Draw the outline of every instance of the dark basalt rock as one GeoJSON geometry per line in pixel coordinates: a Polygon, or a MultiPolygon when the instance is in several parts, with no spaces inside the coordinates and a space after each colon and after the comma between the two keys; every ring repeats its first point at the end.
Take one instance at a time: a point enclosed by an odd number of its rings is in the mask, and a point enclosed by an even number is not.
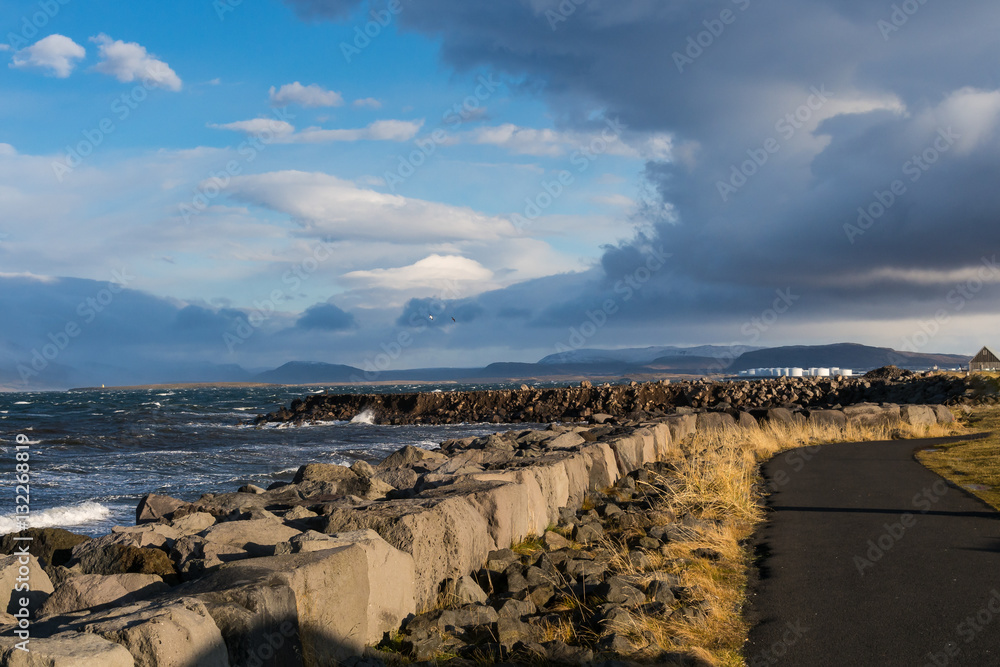
{"type": "Polygon", "coordinates": [[[173,563],[165,552],[159,549],[137,547],[118,544],[112,544],[88,553],[81,558],[80,563],[81,570],[87,574],[95,574],[108,575],[134,573],[139,574],[153,574],[161,576],[168,583],[177,583],[179,579],[177,571],[173,563]]]}
{"type": "MultiPolygon", "coordinates": [[[[887,402],[915,404],[960,402],[982,393],[982,388],[973,390],[974,379],[942,375],[923,376],[892,367],[872,371],[863,378],[781,378],[727,382],[691,381],[668,384],[656,383],[604,386],[433,393],[428,394],[314,395],[293,401],[291,406],[257,418],[255,424],[348,420],[369,409],[381,424],[441,424],[462,422],[547,423],[583,421],[603,425],[581,436],[588,442],[607,434],[615,428],[609,423],[710,410],[697,418],[707,427],[722,427],[736,423],[753,426],[753,418],[787,420],[788,414],[766,412],[773,408],[829,409],[861,402],[887,402]]],[[[527,444],[523,441],[492,436],[480,439],[473,447],[506,450],[527,444]]]]}
{"type": "Polygon", "coordinates": [[[31,537],[29,552],[38,559],[43,568],[54,567],[64,565],[70,560],[73,547],[92,538],[75,534],[60,528],[30,528],[19,532],[5,535],[0,539],[0,553],[9,554],[14,553],[16,547],[25,543],[15,539],[19,537],[31,537]]]}

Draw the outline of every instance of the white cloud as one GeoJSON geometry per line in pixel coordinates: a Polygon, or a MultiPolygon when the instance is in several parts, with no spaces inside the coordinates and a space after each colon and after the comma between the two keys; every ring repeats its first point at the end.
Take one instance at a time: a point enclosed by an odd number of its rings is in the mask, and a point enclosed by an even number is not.
{"type": "Polygon", "coordinates": [[[127,43],[120,40],[113,40],[104,33],[90,39],[98,45],[101,60],[95,67],[95,71],[115,77],[121,82],[126,83],[139,79],[151,85],[176,92],[181,90],[183,83],[174,71],[164,62],[149,54],[144,47],[134,42],[127,43]]]}
{"type": "Polygon", "coordinates": [[[223,124],[208,124],[209,128],[244,132],[252,136],[270,135],[281,136],[292,134],[295,130],[294,126],[287,122],[282,120],[267,118],[258,118],[256,119],[239,121],[223,124]]]}
{"type": "Polygon", "coordinates": [[[17,151],[12,145],[5,143],[0,143],[0,156],[13,156],[17,155],[17,151]]]}
{"type": "Polygon", "coordinates": [[[354,129],[338,129],[326,130],[318,128],[307,128],[289,139],[296,143],[350,142],[363,140],[404,142],[411,140],[419,131],[423,125],[423,121],[380,120],[372,123],[366,127],[354,129]]]}
{"type": "Polygon", "coordinates": [[[434,287],[450,282],[479,282],[488,281],[493,278],[493,273],[477,261],[459,256],[433,254],[411,265],[396,268],[355,271],[344,274],[341,278],[346,282],[359,284],[365,287],[375,287],[402,290],[421,287],[434,287]]]}
{"type": "Polygon", "coordinates": [[[0,272],[0,278],[6,279],[19,278],[27,279],[46,284],[56,284],[59,282],[59,278],[53,276],[41,275],[30,272],[11,273],[7,272],[0,272]]]}
{"type": "Polygon", "coordinates": [[[563,132],[546,128],[541,129],[521,127],[510,123],[501,125],[476,128],[460,135],[462,141],[482,145],[493,145],[504,148],[514,154],[553,157],[559,157],[579,151],[586,151],[594,155],[608,154],[647,160],[670,160],[672,152],[672,138],[664,133],[643,136],[633,144],[625,141],[621,132],[610,126],[604,130],[590,133],[574,132],[563,132]]]}
{"type": "Polygon", "coordinates": [[[267,118],[254,119],[223,124],[207,124],[210,128],[245,132],[250,135],[274,134],[276,142],[309,144],[316,143],[368,141],[384,141],[405,142],[417,135],[424,121],[410,121],[390,120],[376,121],[363,128],[343,129],[324,129],[313,127],[296,132],[294,126],[285,121],[267,118]]]}
{"type": "Polygon", "coordinates": [[[0,51],[6,51],[10,50],[10,46],[7,44],[0,44],[0,51]]]}
{"type": "Polygon", "coordinates": [[[394,243],[426,243],[461,240],[491,241],[516,235],[516,231],[510,222],[501,218],[488,216],[468,208],[386,194],[361,188],[354,183],[327,174],[296,171],[283,171],[235,177],[227,191],[230,195],[240,200],[287,214],[299,222],[310,235],[319,235],[341,240],[356,239],[382,240],[394,243]]]}
{"type": "Polygon", "coordinates": [[[366,98],[355,100],[351,105],[356,108],[364,108],[379,109],[382,107],[382,103],[378,100],[374,98],[366,98]]]}
{"type": "Polygon", "coordinates": [[[279,90],[272,86],[269,91],[271,107],[281,107],[293,104],[311,108],[324,107],[335,107],[342,106],[344,102],[342,95],[337,92],[324,89],[315,83],[305,86],[296,81],[290,84],[282,85],[279,90]]]}
{"type": "Polygon", "coordinates": [[[59,78],[68,78],[76,66],[76,61],[84,58],[86,54],[85,49],[71,39],[59,34],[53,34],[15,53],[10,67],[18,69],[33,68],[49,69],[53,75],[59,78]]]}
{"type": "Polygon", "coordinates": [[[385,187],[386,183],[385,179],[379,176],[370,175],[366,175],[355,179],[356,183],[363,186],[380,187],[385,187]]]}
{"type": "Polygon", "coordinates": [[[635,207],[635,200],[622,194],[609,194],[607,195],[595,195],[590,198],[594,203],[623,208],[635,207]]]}
{"type": "Polygon", "coordinates": [[[494,145],[504,147],[517,154],[541,156],[558,156],[565,153],[566,143],[564,136],[554,130],[544,129],[521,128],[513,124],[508,123],[500,126],[478,128],[467,135],[473,143],[494,145]]]}
{"type": "Polygon", "coordinates": [[[917,127],[924,132],[929,133],[950,127],[961,128],[956,144],[959,153],[966,153],[990,141],[996,134],[998,122],[1000,118],[1000,90],[989,91],[966,87],[950,93],[936,108],[928,111],[918,122],[917,127]]]}

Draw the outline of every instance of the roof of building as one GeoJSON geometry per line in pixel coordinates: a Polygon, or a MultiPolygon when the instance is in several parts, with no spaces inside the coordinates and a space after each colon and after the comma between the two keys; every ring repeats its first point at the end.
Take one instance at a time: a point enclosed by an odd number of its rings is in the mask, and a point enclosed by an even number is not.
{"type": "Polygon", "coordinates": [[[972,359],[972,363],[988,361],[989,362],[1000,362],[1000,356],[988,346],[984,346],[976,356],[972,359]]]}

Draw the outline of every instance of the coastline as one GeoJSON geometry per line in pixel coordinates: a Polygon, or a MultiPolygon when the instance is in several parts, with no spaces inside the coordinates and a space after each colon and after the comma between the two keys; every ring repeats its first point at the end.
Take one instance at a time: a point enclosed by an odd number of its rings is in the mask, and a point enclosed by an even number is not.
{"type": "MultiPolygon", "coordinates": [[[[842,430],[854,423],[907,424],[924,429],[952,418],[947,409],[895,404],[869,405],[841,410],[766,409],[759,419],[749,413],[672,408],[676,414],[634,420],[596,413],[579,422],[445,442],[437,451],[406,447],[374,466],[359,462],[350,467],[314,463],[302,466],[291,483],[275,483],[268,489],[246,486],[233,493],[211,493],[192,503],[148,495],[136,510],[137,525],[115,528],[111,534],[65,547],[34,552],[42,618],[36,618],[39,633],[71,632],[79,646],[104,636],[103,651],[124,646],[136,659],[153,660],[150,650],[194,651],[217,658],[217,664],[246,664],[269,632],[286,638],[287,651],[276,664],[325,664],[358,655],[401,627],[412,614],[436,607],[441,585],[457,585],[494,556],[539,535],[556,545],[560,523],[572,543],[554,550],[570,557],[558,565],[563,595],[578,595],[577,586],[626,585],[642,593],[624,592],[638,605],[652,604],[651,595],[672,596],[671,613],[698,623],[711,607],[675,582],[651,588],[652,581],[610,581],[624,572],[605,567],[601,579],[580,546],[600,541],[592,520],[617,512],[587,508],[596,499],[608,505],[608,490],[651,471],[660,474],[699,461],[691,439],[699,434],[753,432],[771,424],[842,430]],[[162,632],[198,628],[190,648],[181,648],[162,632]],[[135,628],[134,640],[113,630],[122,621],[135,628]],[[309,630],[319,622],[326,629],[321,637],[309,630]],[[163,641],[162,649],[150,648],[151,636],[163,641]],[[296,631],[280,635],[287,622],[296,631]],[[344,591],[333,601],[328,591],[344,591]]],[[[493,655],[499,660],[522,644],[537,644],[556,655],[572,646],[619,657],[656,647],[656,642],[632,637],[590,642],[537,643],[528,627],[563,611],[522,604],[545,582],[511,591],[510,560],[501,570],[505,588],[478,609],[490,619],[488,608],[504,616],[471,626],[509,639],[493,655]]],[[[629,563],[643,570],[668,543],[655,546],[649,523],[632,526],[644,534],[627,553],[629,563]]],[[[684,516],[661,516],[655,525],[684,527],[684,516]]],[[[524,580],[540,565],[519,561],[524,580]]],[[[59,532],[41,530],[55,542],[59,532]]],[[[694,645],[685,660],[699,657],[694,645]]],[[[40,640],[39,647],[58,649],[40,640]]]]}

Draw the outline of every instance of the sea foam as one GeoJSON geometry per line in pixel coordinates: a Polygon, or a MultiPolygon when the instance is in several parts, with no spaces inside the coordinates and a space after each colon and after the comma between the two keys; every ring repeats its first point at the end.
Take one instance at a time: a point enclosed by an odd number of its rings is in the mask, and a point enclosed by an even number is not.
{"type": "MultiPolygon", "coordinates": [[[[42,528],[55,527],[68,528],[74,526],[89,524],[103,520],[110,516],[111,510],[105,506],[92,501],[72,506],[57,507],[31,514],[28,518],[27,525],[32,528],[42,528]]],[[[19,529],[19,525],[13,516],[0,517],[0,535],[15,532],[19,529]]]]}

